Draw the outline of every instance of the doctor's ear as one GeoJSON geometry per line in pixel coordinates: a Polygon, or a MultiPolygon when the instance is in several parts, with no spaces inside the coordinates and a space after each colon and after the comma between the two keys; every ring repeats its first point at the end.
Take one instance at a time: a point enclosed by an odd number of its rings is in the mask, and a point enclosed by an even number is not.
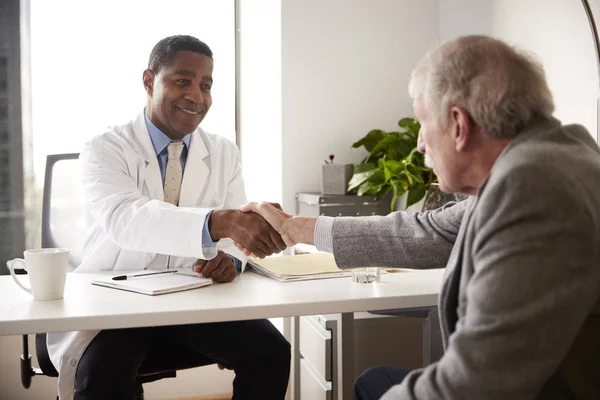
{"type": "Polygon", "coordinates": [[[152,96],[153,92],[153,86],[155,75],[153,71],[149,69],[146,69],[143,73],[143,84],[146,91],[149,96],[152,96]]]}

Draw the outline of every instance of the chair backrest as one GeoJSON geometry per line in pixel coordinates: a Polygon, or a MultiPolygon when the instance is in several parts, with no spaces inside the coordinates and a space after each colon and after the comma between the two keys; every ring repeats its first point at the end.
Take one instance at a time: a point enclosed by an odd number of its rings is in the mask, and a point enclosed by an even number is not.
{"type": "Polygon", "coordinates": [[[449,202],[458,202],[464,200],[468,198],[468,196],[460,193],[446,193],[442,192],[438,184],[434,183],[429,186],[426,193],[422,207],[421,211],[434,210],[441,207],[445,204],[449,202]]]}
{"type": "Polygon", "coordinates": [[[80,181],[78,153],[47,155],[43,193],[42,212],[42,247],[58,247],[70,249],[69,263],[72,270],[81,263],[83,244],[87,229],[86,215],[83,203],[83,194],[80,181]]]}

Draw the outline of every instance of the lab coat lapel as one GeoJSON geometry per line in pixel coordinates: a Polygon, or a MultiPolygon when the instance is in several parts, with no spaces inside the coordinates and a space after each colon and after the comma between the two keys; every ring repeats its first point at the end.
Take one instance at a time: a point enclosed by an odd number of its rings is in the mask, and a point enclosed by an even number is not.
{"type": "Polygon", "coordinates": [[[193,207],[198,204],[198,200],[206,186],[208,175],[210,171],[205,161],[209,154],[208,150],[204,141],[200,127],[192,134],[183,176],[179,202],[179,207],[193,207]]]}
{"type": "MultiPolygon", "coordinates": [[[[144,160],[145,166],[142,172],[143,175],[140,180],[140,184],[146,183],[149,197],[153,199],[163,200],[164,195],[161,175],[156,153],[154,148],[146,125],[144,113],[142,112],[138,117],[134,123],[134,131],[136,139],[140,145],[142,152],[141,156],[144,160]]],[[[142,185],[139,189],[143,189],[142,185]]]]}

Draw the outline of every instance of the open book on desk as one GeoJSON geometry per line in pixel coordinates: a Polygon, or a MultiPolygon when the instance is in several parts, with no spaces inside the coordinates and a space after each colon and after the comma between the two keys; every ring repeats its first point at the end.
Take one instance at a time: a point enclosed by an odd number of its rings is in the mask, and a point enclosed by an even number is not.
{"type": "Polygon", "coordinates": [[[284,282],[293,281],[319,279],[343,277],[351,275],[349,270],[342,270],[338,268],[335,262],[333,254],[327,253],[312,253],[287,256],[280,256],[270,257],[263,259],[250,259],[248,262],[252,268],[258,273],[273,279],[284,282]]]}
{"type": "Polygon", "coordinates": [[[206,278],[195,272],[190,268],[182,268],[172,272],[169,270],[143,270],[119,276],[112,275],[105,278],[94,280],[91,284],[122,290],[134,292],[149,295],[158,295],[188,290],[210,285],[212,284],[212,279],[206,278]]]}

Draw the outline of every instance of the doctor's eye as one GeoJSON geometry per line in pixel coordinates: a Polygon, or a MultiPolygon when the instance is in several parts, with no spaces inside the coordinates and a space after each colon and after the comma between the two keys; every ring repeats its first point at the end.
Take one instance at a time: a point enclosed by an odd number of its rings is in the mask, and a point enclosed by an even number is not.
{"type": "Polygon", "coordinates": [[[189,79],[181,78],[179,79],[177,79],[176,82],[181,85],[189,85],[191,81],[189,79]]]}

